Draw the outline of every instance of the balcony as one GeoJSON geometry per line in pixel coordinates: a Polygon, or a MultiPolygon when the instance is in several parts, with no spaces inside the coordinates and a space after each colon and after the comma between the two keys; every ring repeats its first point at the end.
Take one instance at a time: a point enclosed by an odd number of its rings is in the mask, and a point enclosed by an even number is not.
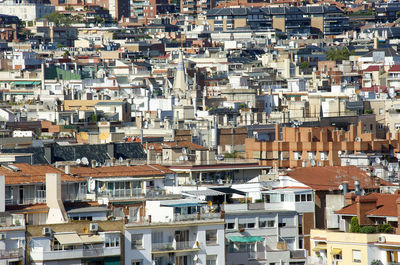
{"type": "Polygon", "coordinates": [[[31,258],[36,261],[59,260],[77,259],[84,258],[96,257],[115,256],[119,256],[121,252],[119,247],[106,248],[100,247],[95,247],[97,248],[83,249],[64,250],[50,251],[41,251],[41,248],[31,250],[31,258]]]}
{"type": "Polygon", "coordinates": [[[0,258],[1,260],[6,259],[21,259],[23,258],[23,254],[24,252],[22,248],[15,248],[17,249],[5,250],[0,250],[0,258]]]}
{"type": "Polygon", "coordinates": [[[204,214],[199,213],[200,214],[196,213],[192,214],[175,214],[174,217],[174,221],[178,222],[185,221],[202,220],[217,219],[221,219],[221,214],[219,213],[202,213],[204,214]]]}
{"type": "Polygon", "coordinates": [[[291,250],[290,253],[290,258],[293,259],[305,259],[306,257],[306,251],[304,250],[291,250]]]}
{"type": "Polygon", "coordinates": [[[198,242],[196,241],[183,241],[179,242],[173,241],[174,242],[157,243],[153,243],[152,246],[152,254],[162,253],[166,253],[180,251],[198,251],[200,250],[200,246],[198,242]]]}

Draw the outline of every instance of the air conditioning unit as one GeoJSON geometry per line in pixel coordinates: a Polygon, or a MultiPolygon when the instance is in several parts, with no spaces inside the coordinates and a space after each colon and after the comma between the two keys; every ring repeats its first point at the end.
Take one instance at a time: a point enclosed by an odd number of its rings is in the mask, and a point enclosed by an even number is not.
{"type": "Polygon", "coordinates": [[[44,227],[42,233],[42,235],[50,235],[52,232],[51,228],[49,227],[44,227]]]}
{"type": "Polygon", "coordinates": [[[6,238],[6,234],[4,233],[0,233],[0,240],[5,240],[6,238]]]}
{"type": "Polygon", "coordinates": [[[383,243],[387,242],[386,241],[386,238],[383,236],[381,236],[378,238],[378,242],[383,243]]]}
{"type": "Polygon", "coordinates": [[[89,230],[93,232],[98,231],[98,224],[96,223],[90,223],[89,230]]]}

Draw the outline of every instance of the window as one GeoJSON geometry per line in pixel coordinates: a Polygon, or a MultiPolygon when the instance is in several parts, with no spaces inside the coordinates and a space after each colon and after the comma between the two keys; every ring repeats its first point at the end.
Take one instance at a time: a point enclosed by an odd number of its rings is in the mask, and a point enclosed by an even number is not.
{"type": "Polygon", "coordinates": [[[206,258],[206,265],[216,265],[217,255],[207,255],[206,258]]]}
{"type": "Polygon", "coordinates": [[[295,195],[295,200],[296,202],[300,202],[300,195],[298,194],[295,195]]]}
{"type": "Polygon", "coordinates": [[[247,228],[255,228],[255,223],[251,222],[253,223],[247,223],[247,228]]]}
{"type": "Polygon", "coordinates": [[[267,221],[263,220],[260,220],[259,223],[259,228],[263,228],[267,226],[267,221]]]}
{"type": "Polygon", "coordinates": [[[307,194],[307,201],[312,201],[312,197],[311,194],[307,194]]]}
{"type": "Polygon", "coordinates": [[[132,265],[142,265],[143,264],[143,260],[132,260],[132,265]]]}
{"type": "Polygon", "coordinates": [[[268,227],[275,227],[275,221],[273,220],[269,220],[267,223],[268,227]]]}
{"type": "Polygon", "coordinates": [[[359,250],[354,250],[352,251],[353,255],[353,262],[361,263],[361,251],[359,250]]]}
{"type": "Polygon", "coordinates": [[[281,194],[281,202],[284,202],[285,200],[285,195],[283,194],[281,194]]]}
{"type": "Polygon", "coordinates": [[[301,200],[302,202],[306,201],[306,194],[301,194],[301,200]]]}
{"type": "Polygon", "coordinates": [[[270,194],[264,194],[263,197],[264,197],[264,201],[267,203],[270,203],[271,202],[270,198],[270,194]]]}
{"type": "Polygon", "coordinates": [[[228,222],[230,223],[227,223],[227,229],[234,229],[235,225],[236,224],[232,222],[228,222]]]}
{"type": "Polygon", "coordinates": [[[132,234],[131,237],[131,249],[139,249],[143,247],[143,234],[132,234]]]}
{"type": "Polygon", "coordinates": [[[206,243],[207,245],[212,244],[217,244],[217,230],[206,230],[206,243]]]}

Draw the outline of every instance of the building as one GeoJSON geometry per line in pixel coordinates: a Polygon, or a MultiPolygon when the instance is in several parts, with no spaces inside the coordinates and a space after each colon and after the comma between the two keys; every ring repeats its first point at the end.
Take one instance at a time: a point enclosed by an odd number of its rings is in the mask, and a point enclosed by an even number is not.
{"type": "Polygon", "coordinates": [[[254,138],[250,138],[246,139],[246,157],[250,159],[259,159],[260,164],[268,166],[288,167],[292,168],[297,167],[330,166],[341,165],[340,156],[342,153],[375,152],[385,154],[396,153],[399,147],[396,137],[390,139],[388,134],[384,139],[377,139],[375,135],[377,127],[374,120],[364,120],[364,122],[360,121],[357,125],[351,124],[347,132],[333,127],[282,127],[276,124],[275,131],[275,137],[267,141],[259,141],[254,138]]]}
{"type": "Polygon", "coordinates": [[[187,199],[181,199],[177,200],[157,201],[146,201],[146,215],[139,219],[143,220],[135,223],[129,223],[125,225],[125,264],[146,265],[152,264],[161,265],[169,264],[192,265],[199,263],[220,265],[225,264],[225,250],[224,221],[219,213],[209,213],[207,203],[203,201],[187,199]]]}
{"type": "Polygon", "coordinates": [[[390,234],[376,233],[372,234],[356,233],[351,233],[323,230],[313,230],[311,232],[311,256],[308,264],[314,265],[327,264],[370,264],[374,260],[379,260],[385,265],[390,265],[398,263],[399,260],[397,254],[399,250],[400,236],[399,234],[390,234]]]}
{"type": "Polygon", "coordinates": [[[8,0],[1,3],[0,6],[3,15],[17,16],[20,20],[25,21],[34,21],[37,19],[41,18],[47,14],[49,14],[55,11],[55,7],[53,5],[37,3],[38,4],[28,3],[28,1],[24,1],[21,3],[17,1],[8,0]]]}
{"type": "Polygon", "coordinates": [[[214,0],[184,0],[180,1],[180,13],[181,13],[185,15],[193,15],[204,14],[208,11],[212,9],[216,6],[216,1],[214,0]]]}

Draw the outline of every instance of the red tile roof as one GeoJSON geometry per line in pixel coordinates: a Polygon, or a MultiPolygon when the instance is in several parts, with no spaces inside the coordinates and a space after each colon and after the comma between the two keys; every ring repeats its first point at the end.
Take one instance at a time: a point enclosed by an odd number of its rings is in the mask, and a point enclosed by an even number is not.
{"type": "Polygon", "coordinates": [[[365,87],[360,89],[360,91],[365,92],[366,92],[387,93],[387,87],[385,86],[373,86],[371,87],[365,87]]]}
{"type": "Polygon", "coordinates": [[[60,173],[62,182],[82,182],[87,180],[85,179],[65,174],[62,170],[53,167],[49,165],[40,165],[18,164],[13,164],[16,170],[15,171],[5,166],[0,166],[0,174],[5,176],[5,181],[6,185],[11,185],[39,183],[45,183],[46,177],[46,173],[60,173]]]}
{"type": "MultiPolygon", "coordinates": [[[[344,181],[348,181],[349,189],[354,191],[354,181],[359,179],[361,188],[379,188],[375,183],[376,177],[371,176],[364,171],[354,166],[328,166],[326,167],[314,167],[296,168],[293,170],[287,172],[287,175],[304,184],[311,187],[315,190],[338,190],[339,185],[343,184],[344,181]]],[[[380,180],[380,184],[384,186],[394,186],[394,185],[384,180],[380,180]]]]}
{"type": "MultiPolygon", "coordinates": [[[[395,194],[372,193],[361,197],[364,199],[377,199],[376,208],[371,210],[366,213],[367,216],[385,216],[397,217],[397,206],[396,201],[399,197],[399,195],[395,194]]],[[[347,206],[338,211],[334,212],[337,214],[348,215],[352,215],[357,216],[357,203],[352,204],[347,206]]]]}
{"type": "Polygon", "coordinates": [[[388,71],[391,72],[400,72],[400,65],[395,65],[391,67],[388,71]]]}
{"type": "Polygon", "coordinates": [[[371,72],[378,71],[380,70],[380,66],[376,65],[372,65],[370,66],[363,71],[364,72],[371,72]]]}

